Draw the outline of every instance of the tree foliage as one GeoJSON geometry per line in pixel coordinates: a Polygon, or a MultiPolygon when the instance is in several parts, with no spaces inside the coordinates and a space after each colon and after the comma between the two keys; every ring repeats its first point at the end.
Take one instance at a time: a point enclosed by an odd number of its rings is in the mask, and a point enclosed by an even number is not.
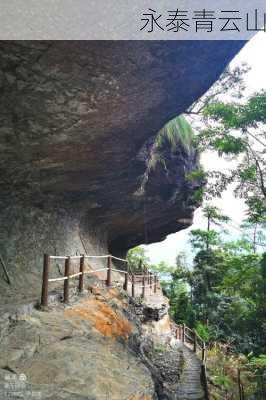
{"type": "Polygon", "coordinates": [[[221,157],[233,159],[232,168],[226,172],[214,170],[207,174],[208,180],[207,188],[205,192],[206,197],[219,196],[231,183],[235,184],[235,194],[245,198],[248,206],[253,202],[253,207],[262,203],[265,219],[266,175],[266,126],[266,90],[254,93],[245,99],[244,94],[244,82],[245,74],[249,69],[246,64],[234,69],[228,68],[219,80],[206,95],[190,108],[187,113],[192,119],[192,124],[198,128],[193,130],[199,132],[194,139],[201,151],[215,151],[221,157]]]}
{"type": "MultiPolygon", "coordinates": [[[[228,342],[232,343],[236,350],[248,353],[252,351],[259,353],[266,353],[266,254],[261,255],[253,252],[252,245],[244,238],[235,242],[226,242],[217,230],[211,228],[209,207],[204,214],[206,218],[207,225],[205,230],[195,230],[191,232],[192,242],[195,252],[193,269],[189,269],[186,265],[178,263],[175,272],[173,273],[169,293],[172,314],[178,323],[186,323],[207,332],[210,340],[228,342]]],[[[221,220],[227,223],[228,219],[220,214],[217,208],[211,213],[216,229],[221,220]]]]}
{"type": "Polygon", "coordinates": [[[144,248],[140,246],[137,246],[137,247],[130,249],[127,254],[127,260],[131,271],[136,271],[140,269],[144,266],[149,264],[150,261],[148,256],[147,256],[144,248]]]}

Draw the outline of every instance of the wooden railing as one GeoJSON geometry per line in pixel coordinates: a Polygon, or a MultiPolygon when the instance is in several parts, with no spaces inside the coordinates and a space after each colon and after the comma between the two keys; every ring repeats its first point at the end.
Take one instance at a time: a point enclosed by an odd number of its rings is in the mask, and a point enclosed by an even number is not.
{"type": "Polygon", "coordinates": [[[64,281],[63,300],[64,304],[69,302],[69,287],[70,279],[74,278],[79,277],[78,290],[82,291],[84,287],[84,274],[92,274],[98,272],[107,271],[106,280],[106,285],[111,287],[112,281],[112,271],[123,273],[125,275],[124,284],[123,286],[126,291],[128,288],[128,264],[127,260],[116,257],[111,255],[95,256],[86,255],[78,256],[53,256],[46,254],[44,256],[43,269],[42,290],[41,301],[41,305],[45,307],[48,305],[48,298],[49,282],[55,282],[64,281]],[[64,276],[57,278],[49,278],[50,273],[51,269],[51,263],[55,260],[64,260],[65,267],[64,268],[64,276]],[[107,259],[107,265],[106,267],[94,270],[85,270],[85,259],[94,259],[107,259]],[[112,268],[112,259],[115,259],[121,261],[127,265],[126,270],[123,270],[112,268]],[[79,273],[70,274],[71,266],[71,261],[79,261],[79,273]]]}
{"type": "Polygon", "coordinates": [[[133,298],[136,297],[136,289],[141,289],[141,298],[145,298],[147,291],[149,291],[155,293],[157,292],[158,284],[158,280],[157,275],[152,272],[146,268],[144,270],[139,273],[135,272],[130,274],[129,277],[131,284],[131,295],[133,298]]]}
{"type": "Polygon", "coordinates": [[[245,395],[244,386],[241,379],[241,371],[239,367],[237,370],[237,379],[239,395],[239,400],[245,400],[245,395]]]}
{"type": "MultiPolygon", "coordinates": [[[[146,290],[156,294],[159,282],[156,274],[145,268],[140,272],[130,272],[127,260],[110,255],[104,255],[58,256],[52,256],[44,253],[42,289],[41,300],[41,307],[48,307],[48,294],[50,282],[64,282],[63,295],[63,303],[69,303],[69,284],[71,279],[78,277],[78,289],[81,293],[84,288],[84,275],[93,273],[106,271],[106,286],[112,286],[112,271],[124,274],[124,280],[123,289],[128,292],[129,280],[131,284],[131,295],[134,299],[138,294],[144,299],[146,295],[146,290]],[[51,265],[54,260],[64,260],[64,277],[50,278],[51,265]],[[94,270],[85,270],[85,264],[86,259],[106,259],[107,263],[106,267],[94,270]],[[126,270],[117,269],[112,267],[112,259],[126,263],[126,270]],[[79,272],[71,274],[71,262],[75,260],[79,262],[79,272]]],[[[205,399],[209,400],[206,370],[206,345],[202,338],[197,334],[196,330],[193,330],[184,325],[175,325],[176,329],[175,334],[176,338],[180,340],[185,344],[190,344],[193,348],[194,352],[200,351],[202,364],[201,371],[201,379],[205,395],[205,399]]]]}
{"type": "MultiPolygon", "coordinates": [[[[69,287],[70,279],[78,277],[78,289],[81,293],[84,288],[84,278],[85,274],[91,274],[106,271],[106,286],[112,286],[112,272],[118,272],[124,274],[124,280],[123,289],[128,292],[131,283],[131,296],[145,298],[148,291],[156,294],[159,284],[158,276],[145,267],[139,272],[131,272],[127,260],[110,255],[98,255],[62,256],[55,256],[44,254],[43,265],[42,293],[41,296],[41,306],[47,307],[48,303],[49,282],[64,282],[63,293],[63,303],[69,303],[69,287]],[[50,279],[51,265],[54,260],[59,260],[64,261],[64,276],[50,279]],[[85,270],[85,264],[86,259],[106,259],[107,263],[106,267],[94,270],[85,270]],[[122,262],[126,264],[126,270],[117,269],[112,266],[112,259],[122,262]],[[79,272],[71,274],[71,263],[74,261],[79,262],[79,272]]],[[[198,334],[195,329],[191,329],[184,324],[180,325],[174,323],[176,338],[191,348],[199,357],[202,363],[201,368],[201,381],[204,392],[204,399],[209,400],[209,395],[206,368],[206,345],[204,341],[198,334]]],[[[237,371],[237,380],[240,400],[245,400],[244,386],[242,382],[240,368],[237,371]]]]}
{"type": "MultiPolygon", "coordinates": [[[[191,329],[184,324],[182,325],[175,325],[176,329],[176,338],[184,343],[189,345],[193,350],[196,354],[198,351],[198,355],[202,362],[201,369],[201,381],[204,392],[205,400],[209,400],[209,394],[207,376],[206,368],[207,354],[206,349],[206,345],[204,341],[198,334],[195,329],[191,329]]],[[[237,380],[239,400],[245,400],[245,390],[243,380],[241,376],[241,370],[239,367],[236,372],[237,372],[237,380]]]]}
{"type": "Polygon", "coordinates": [[[183,324],[184,325],[176,325],[176,338],[180,340],[185,344],[186,343],[191,345],[193,349],[194,352],[200,352],[200,357],[202,362],[205,363],[206,359],[206,345],[204,341],[198,334],[195,329],[193,330],[183,324]]]}
{"type": "Polygon", "coordinates": [[[136,293],[137,289],[141,289],[140,297],[145,298],[147,290],[153,291],[155,294],[158,286],[158,277],[146,268],[145,267],[141,273],[131,273],[129,270],[128,261],[125,259],[119,258],[112,255],[99,255],[63,256],[55,256],[44,254],[43,269],[42,287],[41,302],[41,306],[47,307],[48,303],[48,299],[49,283],[64,281],[63,296],[63,303],[69,303],[69,291],[70,279],[79,277],[78,290],[82,292],[84,285],[84,274],[93,274],[93,273],[106,271],[106,286],[112,286],[112,272],[118,272],[124,274],[124,280],[123,289],[128,292],[129,279],[131,283],[131,293],[132,297],[136,297],[136,293]],[[50,278],[50,274],[52,265],[52,262],[57,260],[64,261],[64,276],[55,278],[50,278]],[[106,267],[94,270],[87,270],[85,267],[85,261],[88,259],[106,259],[107,263],[106,267]],[[112,266],[112,259],[122,262],[126,264],[126,270],[117,269],[112,266]],[[70,274],[72,261],[79,262],[79,272],[70,274]]]}
{"type": "Polygon", "coordinates": [[[206,345],[204,341],[198,334],[195,329],[191,329],[184,324],[182,325],[176,325],[176,338],[181,341],[185,344],[187,344],[192,348],[195,353],[197,353],[202,362],[201,367],[201,381],[204,392],[204,399],[209,400],[209,394],[207,377],[206,366],[206,345]]]}

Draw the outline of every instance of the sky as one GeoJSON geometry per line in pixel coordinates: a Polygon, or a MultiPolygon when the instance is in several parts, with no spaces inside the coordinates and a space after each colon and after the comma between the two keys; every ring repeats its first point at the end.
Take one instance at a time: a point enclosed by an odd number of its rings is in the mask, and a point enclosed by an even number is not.
{"type": "MultiPolygon", "coordinates": [[[[230,66],[235,67],[245,61],[251,68],[246,77],[245,81],[247,89],[247,94],[266,88],[266,59],[265,55],[266,43],[266,35],[263,31],[255,35],[252,39],[231,62],[230,66]]],[[[152,263],[157,263],[164,261],[172,265],[175,264],[176,255],[181,252],[186,252],[190,249],[189,238],[189,233],[192,229],[203,228],[207,225],[202,215],[202,209],[195,210],[193,225],[189,228],[168,236],[163,242],[152,244],[144,247],[152,263]]],[[[221,199],[214,199],[211,203],[221,209],[222,213],[230,217],[232,221],[229,233],[231,238],[236,238],[240,236],[239,226],[245,216],[245,206],[243,200],[234,197],[232,188],[223,193],[221,199]]],[[[228,168],[228,163],[220,158],[215,154],[209,152],[201,156],[201,162],[205,170],[210,170],[214,164],[216,170],[218,166],[222,169],[228,168]]],[[[187,261],[192,263],[192,254],[187,261]]]]}

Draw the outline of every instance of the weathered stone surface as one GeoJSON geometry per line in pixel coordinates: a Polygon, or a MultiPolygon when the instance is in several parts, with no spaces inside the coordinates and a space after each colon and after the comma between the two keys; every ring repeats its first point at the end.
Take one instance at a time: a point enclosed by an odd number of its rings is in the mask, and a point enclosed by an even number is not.
{"type": "Polygon", "coordinates": [[[22,399],[28,400],[37,398],[58,400],[64,399],[81,400],[153,400],[157,399],[154,383],[150,371],[141,358],[137,351],[133,352],[130,346],[130,336],[140,336],[139,328],[133,314],[129,320],[123,310],[128,307],[127,301],[119,293],[116,289],[108,290],[96,290],[98,296],[92,295],[66,308],[58,304],[47,312],[34,311],[30,314],[22,315],[16,320],[7,324],[0,320],[0,327],[6,326],[0,342],[0,399],[5,400],[10,398],[11,386],[8,379],[10,375],[16,377],[17,391],[22,399]],[[20,374],[25,374],[27,378],[26,385],[21,389],[19,380],[20,374]],[[35,394],[31,397],[26,393],[30,391],[35,394]]]}
{"type": "Polygon", "coordinates": [[[151,321],[159,321],[163,318],[168,315],[169,305],[168,299],[160,294],[160,293],[152,295],[148,293],[143,301],[141,298],[131,299],[131,303],[134,305],[135,311],[143,323],[147,323],[151,321]],[[159,301],[155,301],[157,296],[159,301]]]}
{"type": "MultiPolygon", "coordinates": [[[[71,296],[71,304],[67,306],[57,303],[50,304],[46,311],[38,311],[30,307],[18,310],[17,313],[8,312],[0,315],[0,399],[5,400],[15,397],[26,400],[43,399],[64,400],[182,400],[201,400],[203,395],[200,380],[200,362],[195,354],[175,339],[170,329],[170,322],[167,314],[158,321],[156,313],[156,320],[143,321],[143,315],[138,315],[136,304],[129,301],[128,295],[117,288],[108,288],[97,284],[97,280],[90,280],[85,284],[86,290],[81,297],[71,296]]],[[[151,299],[146,302],[152,307],[151,299]]]]}
{"type": "MultiPolygon", "coordinates": [[[[230,60],[242,46],[243,42],[131,42],[36,42],[0,42],[0,80],[1,84],[0,113],[0,178],[1,188],[0,209],[0,252],[8,266],[13,283],[14,294],[27,290],[38,293],[43,252],[62,254],[90,252],[95,254],[110,251],[120,255],[130,247],[144,242],[146,229],[146,239],[150,242],[162,240],[166,235],[188,226],[191,221],[196,204],[192,195],[195,187],[184,180],[186,174],[197,166],[197,156],[194,150],[188,152],[181,146],[168,157],[168,171],[157,168],[146,190],[140,195],[138,191],[142,177],[147,167],[148,145],[161,127],[173,117],[181,113],[210,87],[230,60]]],[[[0,293],[10,290],[1,278],[0,293]]]]}

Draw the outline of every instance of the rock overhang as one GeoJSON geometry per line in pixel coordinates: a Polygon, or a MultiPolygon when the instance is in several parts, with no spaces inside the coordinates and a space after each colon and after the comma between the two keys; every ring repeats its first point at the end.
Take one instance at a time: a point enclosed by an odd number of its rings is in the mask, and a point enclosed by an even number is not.
{"type": "Polygon", "coordinates": [[[16,265],[32,256],[18,244],[20,236],[17,231],[23,226],[27,241],[23,242],[24,248],[38,242],[34,258],[39,260],[43,251],[56,252],[85,251],[77,245],[78,231],[82,232],[84,239],[90,241],[91,232],[100,232],[101,239],[111,251],[120,253],[133,246],[144,242],[148,225],[148,242],[160,241],[168,234],[182,229],[190,224],[196,204],[192,197],[195,187],[189,187],[184,179],[185,174],[197,166],[197,155],[194,150],[190,155],[184,152],[181,145],[178,152],[169,156],[169,174],[157,167],[143,196],[136,195],[147,166],[142,150],[146,143],[153,138],[166,122],[180,114],[206,91],[219,76],[228,63],[245,43],[240,41],[128,41],[109,42],[105,41],[57,41],[30,41],[4,42],[0,44],[1,110],[0,145],[2,152],[0,164],[2,223],[3,233],[0,238],[2,251],[8,260],[12,251],[28,253],[17,259],[16,265]],[[11,230],[10,225],[18,224],[16,229],[11,230]]]}

